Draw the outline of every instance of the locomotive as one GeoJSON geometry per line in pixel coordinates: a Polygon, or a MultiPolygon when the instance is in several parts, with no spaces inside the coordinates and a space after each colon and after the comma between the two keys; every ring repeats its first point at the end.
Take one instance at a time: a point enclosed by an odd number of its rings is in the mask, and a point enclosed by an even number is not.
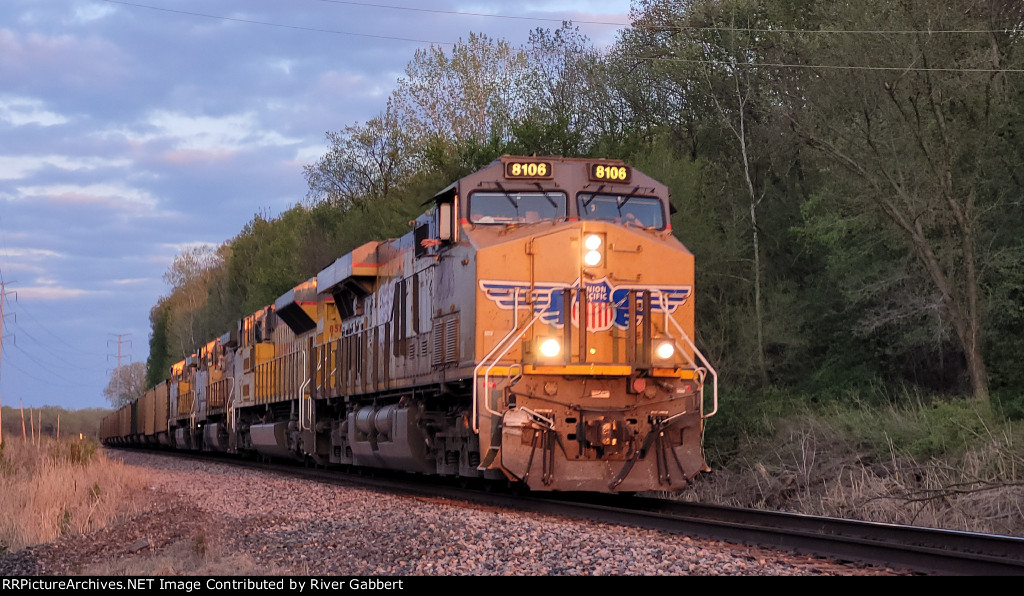
{"type": "Polygon", "coordinates": [[[108,445],[145,445],[303,460],[325,465],[372,467],[462,478],[505,479],[538,491],[678,491],[707,469],[703,452],[704,421],[718,411],[717,373],[694,344],[694,256],[672,235],[668,187],[618,160],[506,156],[438,191],[406,236],[358,247],[171,367],[168,379],[102,421],[101,438],[108,445]],[[710,380],[710,404],[704,390],[710,380]]]}

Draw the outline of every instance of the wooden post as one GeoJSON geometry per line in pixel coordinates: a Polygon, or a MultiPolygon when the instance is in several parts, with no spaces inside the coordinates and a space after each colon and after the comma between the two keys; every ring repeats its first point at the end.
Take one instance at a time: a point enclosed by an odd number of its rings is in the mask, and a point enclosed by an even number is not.
{"type": "Polygon", "coordinates": [[[32,407],[30,405],[30,418],[29,423],[31,434],[31,443],[35,445],[35,431],[34,412],[32,407]]]}
{"type": "Polygon", "coordinates": [[[23,434],[23,441],[27,440],[25,422],[24,417],[23,400],[19,399],[22,426],[23,434]]]}
{"type": "Polygon", "coordinates": [[[59,412],[57,416],[56,435],[56,440],[60,441],[59,440],[60,422],[60,417],[59,412]]]}

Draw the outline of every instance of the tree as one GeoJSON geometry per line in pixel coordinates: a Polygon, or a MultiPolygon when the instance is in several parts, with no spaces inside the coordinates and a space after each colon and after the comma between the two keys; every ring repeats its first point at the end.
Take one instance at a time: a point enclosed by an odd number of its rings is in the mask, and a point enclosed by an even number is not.
{"type": "Polygon", "coordinates": [[[950,330],[962,353],[973,396],[988,399],[988,374],[983,351],[983,263],[987,262],[986,246],[994,246],[986,219],[995,215],[1006,193],[991,186],[991,178],[1012,179],[999,155],[1006,141],[1001,133],[1010,113],[1016,111],[1004,70],[1014,63],[1019,35],[995,31],[1020,31],[1022,10],[996,0],[957,0],[945,3],[897,3],[875,0],[855,5],[840,3],[825,8],[821,20],[844,23],[852,29],[872,29],[874,19],[883,14],[893,29],[920,32],[826,37],[807,46],[806,58],[816,64],[848,63],[852,57],[862,58],[863,70],[815,69],[791,100],[791,119],[802,138],[832,162],[835,175],[843,177],[846,189],[832,198],[847,205],[838,209],[855,217],[871,216],[877,225],[892,228],[901,251],[914,256],[917,266],[908,268],[895,260],[888,280],[903,280],[902,306],[935,312],[942,330],[950,330]],[[928,33],[935,31],[976,31],[955,36],[928,33]]]}
{"type": "Polygon", "coordinates": [[[328,152],[313,164],[304,167],[304,173],[309,189],[307,199],[325,201],[344,210],[354,207],[365,207],[368,203],[384,200],[395,186],[407,180],[413,173],[412,156],[407,135],[399,125],[396,115],[390,106],[380,115],[370,120],[364,125],[347,126],[339,132],[327,132],[327,138],[331,146],[328,152]]]}
{"type": "Polygon", "coordinates": [[[201,245],[186,248],[175,258],[163,278],[172,288],[166,302],[168,310],[167,327],[168,344],[172,354],[180,358],[190,354],[216,331],[203,328],[202,324],[201,311],[207,301],[211,284],[215,274],[224,266],[223,250],[209,245],[201,245]]]}
{"type": "Polygon", "coordinates": [[[392,104],[401,127],[409,134],[416,149],[423,149],[438,141],[453,146],[468,142],[485,145],[493,138],[508,140],[510,124],[521,119],[530,91],[527,85],[527,55],[525,51],[513,48],[506,40],[495,41],[483,34],[470,34],[468,41],[456,43],[449,54],[439,47],[417,50],[392,95],[392,104]]]}
{"type": "Polygon", "coordinates": [[[779,117],[778,87],[787,79],[774,64],[783,48],[777,37],[763,32],[778,28],[787,15],[778,8],[758,0],[698,0],[682,3],[669,0],[644,0],[633,5],[634,26],[626,32],[607,60],[618,68],[615,82],[629,109],[624,119],[633,122],[633,136],[646,139],[626,157],[637,162],[645,153],[671,146],[674,154],[697,165],[701,185],[687,195],[673,191],[673,197],[684,214],[673,228],[700,260],[698,313],[706,330],[717,328],[721,333],[709,333],[719,344],[707,349],[723,355],[721,363],[734,384],[740,381],[765,385],[780,378],[798,362],[807,367],[801,351],[806,344],[800,294],[805,261],[792,237],[793,222],[806,195],[798,143],[779,117]]]}
{"type": "Polygon", "coordinates": [[[139,362],[134,362],[127,365],[119,367],[112,372],[110,380],[103,393],[113,408],[117,409],[140,397],[145,392],[147,385],[147,368],[145,363],[139,362]]]}
{"type": "Polygon", "coordinates": [[[146,387],[153,387],[168,377],[170,367],[175,361],[170,354],[167,329],[170,310],[165,297],[160,299],[150,312],[151,333],[149,342],[150,348],[147,363],[147,370],[146,387]]]}

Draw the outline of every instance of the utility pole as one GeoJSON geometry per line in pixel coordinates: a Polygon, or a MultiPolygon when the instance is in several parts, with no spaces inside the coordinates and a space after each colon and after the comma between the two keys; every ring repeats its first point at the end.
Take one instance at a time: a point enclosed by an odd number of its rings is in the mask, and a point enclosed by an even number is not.
{"type": "MultiPolygon", "coordinates": [[[[116,392],[115,399],[120,399],[123,392],[123,379],[121,373],[121,362],[123,357],[127,357],[130,361],[130,356],[122,356],[122,345],[125,344],[131,345],[131,340],[126,340],[122,339],[132,334],[111,334],[117,338],[117,356],[116,354],[117,363],[116,368],[114,373],[116,381],[116,392]]],[[[108,340],[108,347],[110,344],[114,340],[108,340]]],[[[112,357],[114,355],[108,355],[108,359],[112,357]]]]}
{"type": "MultiPolygon", "coordinates": [[[[16,300],[16,292],[9,292],[6,290],[6,286],[9,282],[0,281],[0,373],[2,373],[3,336],[3,328],[5,316],[5,304],[7,295],[14,295],[16,300]]],[[[0,414],[0,444],[3,444],[2,419],[2,414],[0,414]]]]}

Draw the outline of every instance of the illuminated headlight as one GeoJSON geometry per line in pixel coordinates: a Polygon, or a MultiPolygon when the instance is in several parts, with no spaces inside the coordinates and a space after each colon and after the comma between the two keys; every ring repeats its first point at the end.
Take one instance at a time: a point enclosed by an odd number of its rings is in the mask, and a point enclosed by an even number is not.
{"type": "Polygon", "coordinates": [[[561,348],[559,341],[553,338],[549,338],[542,341],[539,348],[541,355],[546,358],[553,358],[559,355],[561,348]]]}
{"type": "Polygon", "coordinates": [[[675,348],[672,342],[665,341],[658,344],[655,349],[655,355],[658,360],[669,360],[674,356],[675,348]]]}
{"type": "Polygon", "coordinates": [[[583,246],[585,250],[583,257],[583,262],[586,267],[594,267],[600,265],[604,259],[603,248],[604,238],[602,234],[587,234],[583,240],[583,246]]]}

